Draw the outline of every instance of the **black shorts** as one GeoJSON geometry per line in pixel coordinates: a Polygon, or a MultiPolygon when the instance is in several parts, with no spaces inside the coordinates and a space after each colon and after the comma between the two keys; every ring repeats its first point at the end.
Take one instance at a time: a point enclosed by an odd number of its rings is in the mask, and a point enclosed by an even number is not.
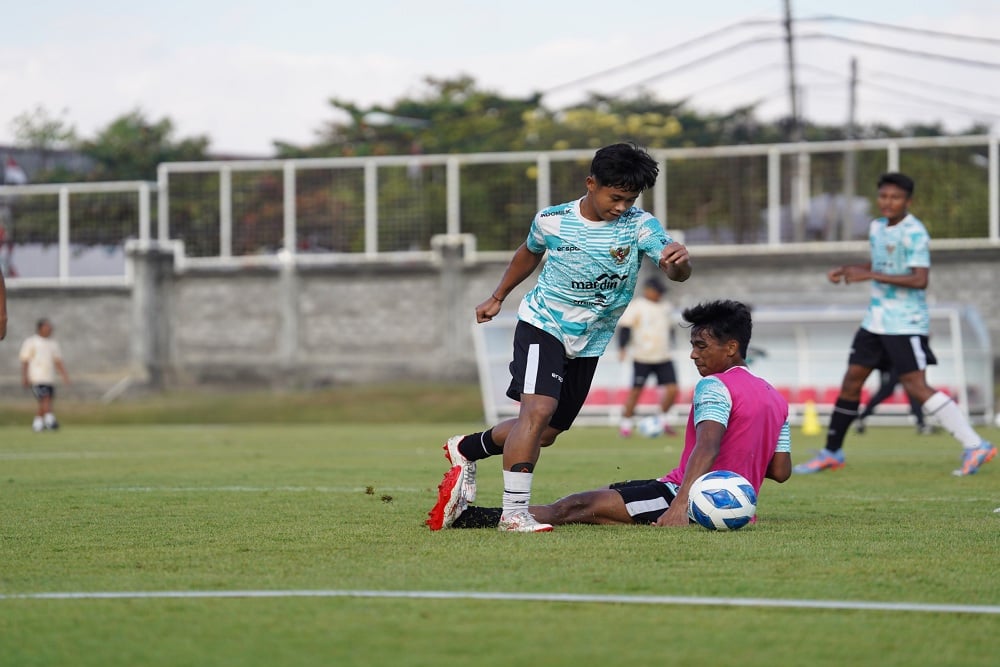
{"type": "Polygon", "coordinates": [[[895,370],[898,375],[918,370],[925,370],[927,366],[936,364],[937,360],[930,348],[928,336],[913,334],[894,335],[888,334],[876,334],[861,328],[857,332],[853,341],[848,363],[868,368],[876,368],[882,370],[895,370]]]}
{"type": "Polygon", "coordinates": [[[32,392],[36,398],[40,400],[44,398],[55,398],[55,389],[53,385],[43,384],[36,384],[31,387],[32,392]]]}
{"type": "Polygon", "coordinates": [[[675,497],[674,491],[666,484],[654,479],[645,480],[630,480],[611,484],[609,488],[615,490],[622,496],[629,514],[636,524],[650,524],[656,521],[667,509],[675,497]]]}
{"type": "Polygon", "coordinates": [[[520,401],[522,394],[536,394],[557,398],[558,404],[549,424],[562,431],[568,430],[579,413],[589,392],[596,370],[599,357],[587,357],[567,358],[562,342],[547,332],[519,320],[515,329],[513,345],[513,359],[509,366],[512,379],[506,394],[511,399],[520,401]]]}
{"type": "Polygon", "coordinates": [[[667,361],[656,363],[633,362],[633,387],[639,388],[645,385],[650,375],[656,376],[658,386],[677,384],[675,368],[672,361],[668,360],[667,361]]]}

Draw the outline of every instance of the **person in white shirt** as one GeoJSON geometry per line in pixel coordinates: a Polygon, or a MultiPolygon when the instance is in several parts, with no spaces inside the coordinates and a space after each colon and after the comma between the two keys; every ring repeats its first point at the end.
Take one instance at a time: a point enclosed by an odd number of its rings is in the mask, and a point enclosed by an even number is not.
{"type": "Polygon", "coordinates": [[[22,379],[24,386],[31,389],[38,402],[38,409],[33,421],[33,430],[37,432],[58,429],[58,423],[53,412],[53,403],[55,395],[54,385],[57,371],[67,385],[71,383],[63,362],[61,350],[58,343],[52,338],[53,326],[47,318],[38,320],[35,334],[27,338],[22,344],[19,356],[22,366],[22,379]]]}
{"type": "Polygon", "coordinates": [[[673,306],[663,298],[667,290],[663,282],[654,277],[646,281],[642,294],[630,302],[619,322],[619,340],[622,361],[630,350],[633,364],[633,382],[625,401],[619,431],[621,436],[629,437],[633,432],[635,408],[641,393],[649,378],[654,377],[661,390],[658,419],[667,435],[675,435],[676,431],[666,422],[666,415],[674,403],[678,392],[676,373],[672,358],[672,331],[674,327],[673,306]]]}

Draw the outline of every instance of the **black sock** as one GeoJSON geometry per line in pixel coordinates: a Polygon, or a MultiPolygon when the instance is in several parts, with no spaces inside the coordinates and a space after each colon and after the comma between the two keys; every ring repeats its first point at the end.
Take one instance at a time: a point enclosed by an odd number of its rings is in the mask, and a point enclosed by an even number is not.
{"type": "Polygon", "coordinates": [[[503,448],[494,443],[492,437],[492,428],[486,431],[468,435],[459,443],[458,450],[468,460],[473,461],[480,460],[492,456],[502,454],[503,448]]]}
{"type": "Polygon", "coordinates": [[[834,406],[827,433],[826,446],[827,451],[836,452],[842,448],[844,439],[850,425],[858,415],[858,408],[861,401],[849,401],[838,398],[834,406]]]}
{"type": "Polygon", "coordinates": [[[457,518],[452,525],[452,528],[496,528],[499,524],[502,513],[502,508],[495,508],[472,506],[468,506],[457,518]]]}

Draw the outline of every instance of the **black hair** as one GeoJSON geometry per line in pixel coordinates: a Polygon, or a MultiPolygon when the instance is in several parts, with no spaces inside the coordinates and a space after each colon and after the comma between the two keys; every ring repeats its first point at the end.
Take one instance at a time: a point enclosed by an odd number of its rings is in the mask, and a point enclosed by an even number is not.
{"type": "Polygon", "coordinates": [[[902,189],[907,192],[908,197],[912,197],[915,186],[914,181],[908,176],[899,172],[889,172],[881,175],[877,184],[877,188],[881,188],[884,185],[894,185],[902,189]]]}
{"type": "Polygon", "coordinates": [[[693,331],[705,329],[715,338],[723,343],[733,340],[738,341],[740,356],[746,360],[752,329],[752,320],[750,308],[746,305],[740,302],[732,300],[719,300],[706,303],[702,303],[684,310],[683,317],[692,327],[693,331]]]}
{"type": "Polygon", "coordinates": [[[632,143],[617,143],[599,149],[592,160],[590,172],[599,185],[621,189],[630,192],[639,192],[652,188],[658,175],[659,167],[655,160],[643,149],[632,143]]]}
{"type": "Polygon", "coordinates": [[[644,287],[653,289],[657,291],[658,293],[663,294],[667,292],[667,288],[665,284],[659,279],[655,277],[652,277],[644,282],[644,287]]]}
{"type": "Polygon", "coordinates": [[[50,324],[50,320],[47,318],[41,318],[36,321],[36,332],[41,330],[46,324],[50,324]]]}

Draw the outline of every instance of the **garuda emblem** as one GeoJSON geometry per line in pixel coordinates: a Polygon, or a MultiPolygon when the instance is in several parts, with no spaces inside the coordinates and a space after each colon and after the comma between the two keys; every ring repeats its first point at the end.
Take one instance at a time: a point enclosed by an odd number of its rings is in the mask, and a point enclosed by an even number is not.
{"type": "Polygon", "coordinates": [[[610,248],[609,254],[616,264],[624,264],[628,259],[631,251],[631,247],[619,247],[615,248],[610,248]]]}

